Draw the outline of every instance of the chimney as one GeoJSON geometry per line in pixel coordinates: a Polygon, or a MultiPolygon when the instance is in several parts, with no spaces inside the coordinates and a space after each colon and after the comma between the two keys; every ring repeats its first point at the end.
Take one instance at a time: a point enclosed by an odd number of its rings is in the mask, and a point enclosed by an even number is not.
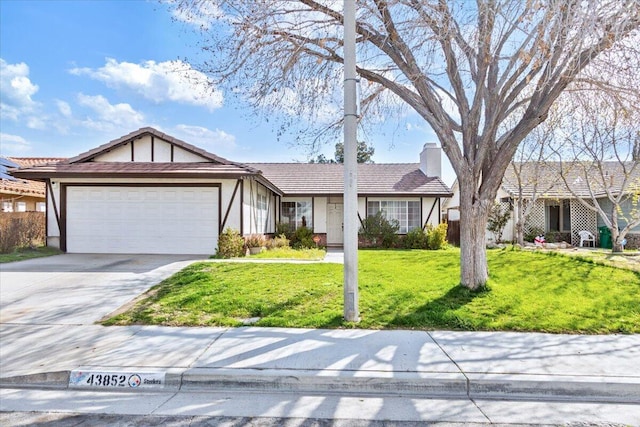
{"type": "Polygon", "coordinates": [[[441,148],[435,143],[426,143],[423,148],[422,152],[420,154],[420,169],[426,176],[433,177],[441,177],[441,148]]]}

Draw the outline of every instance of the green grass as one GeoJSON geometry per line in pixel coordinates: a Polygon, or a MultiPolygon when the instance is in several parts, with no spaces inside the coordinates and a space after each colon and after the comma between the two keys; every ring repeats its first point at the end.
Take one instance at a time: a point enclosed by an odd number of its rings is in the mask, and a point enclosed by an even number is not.
{"type": "Polygon", "coordinates": [[[326,256],[326,251],[319,249],[293,249],[289,247],[284,247],[280,248],[276,248],[268,250],[264,250],[258,254],[249,256],[252,258],[265,259],[291,259],[314,260],[321,260],[326,256]]]}
{"type": "Polygon", "coordinates": [[[640,273],[600,265],[582,259],[521,251],[501,250],[489,251],[490,282],[483,292],[471,292],[459,286],[459,249],[439,251],[359,251],[359,278],[361,322],[355,325],[342,320],[342,266],[334,264],[290,264],[200,263],[192,265],[155,287],[130,310],[105,321],[106,325],[121,324],[203,325],[239,326],[245,318],[259,317],[258,326],[335,328],[346,327],[373,328],[533,331],[560,333],[640,333],[640,273]]]}
{"type": "Polygon", "coordinates": [[[5,263],[18,261],[61,254],[62,252],[55,248],[45,246],[32,249],[30,248],[26,248],[15,250],[14,252],[7,254],[0,254],[0,263],[5,263]]]}

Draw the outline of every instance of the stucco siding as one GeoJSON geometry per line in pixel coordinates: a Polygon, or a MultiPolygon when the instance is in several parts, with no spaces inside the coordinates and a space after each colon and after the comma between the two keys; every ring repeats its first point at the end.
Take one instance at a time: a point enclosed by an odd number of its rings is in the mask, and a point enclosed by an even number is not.
{"type": "Polygon", "coordinates": [[[314,197],[313,203],[314,215],[314,233],[327,233],[327,197],[314,197]]]}

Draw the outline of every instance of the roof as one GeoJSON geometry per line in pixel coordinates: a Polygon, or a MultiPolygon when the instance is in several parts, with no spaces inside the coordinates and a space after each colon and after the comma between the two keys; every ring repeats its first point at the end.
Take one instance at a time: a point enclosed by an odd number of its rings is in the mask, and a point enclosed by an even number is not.
{"type": "MultiPolygon", "coordinates": [[[[389,164],[358,164],[358,193],[366,195],[409,195],[451,196],[451,189],[438,177],[428,177],[423,174],[417,163],[389,164]]],[[[272,163],[249,163],[253,167],[261,171],[266,178],[280,189],[286,196],[323,194],[330,195],[343,194],[344,184],[344,164],[272,163]]]]}
{"type": "MultiPolygon", "coordinates": [[[[199,178],[239,178],[250,177],[259,181],[278,194],[291,196],[300,195],[334,195],[343,194],[344,178],[344,168],[342,164],[276,163],[255,163],[243,164],[227,160],[149,127],[145,127],[102,145],[65,161],[43,165],[24,165],[18,170],[11,171],[17,177],[40,180],[56,177],[97,177],[106,178],[123,177],[140,178],[144,177],[199,178]],[[109,162],[95,161],[96,157],[146,135],[152,135],[202,157],[203,162],[109,162]]],[[[366,195],[439,196],[451,196],[451,191],[439,177],[426,177],[416,162],[409,164],[358,164],[358,193],[366,195]]]]}
{"type": "Polygon", "coordinates": [[[255,175],[255,171],[242,165],[213,163],[206,162],[198,163],[176,162],[89,162],[82,163],[71,163],[63,162],[12,171],[16,176],[26,176],[36,179],[42,179],[52,177],[133,177],[157,177],[161,176],[178,177],[206,177],[211,174],[219,178],[232,177],[238,177],[238,175],[255,175]]]}
{"type": "Polygon", "coordinates": [[[591,191],[597,197],[606,196],[605,184],[615,194],[619,194],[623,189],[625,170],[628,177],[626,190],[631,186],[640,186],[640,164],[632,162],[603,162],[600,169],[591,162],[514,162],[508,167],[503,180],[503,189],[513,196],[517,196],[519,192],[518,178],[513,166],[519,171],[523,197],[532,197],[535,193],[537,197],[548,198],[571,198],[576,196],[583,198],[591,197],[591,191]],[[565,175],[569,188],[565,184],[561,174],[565,175]]]}
{"type": "Polygon", "coordinates": [[[86,162],[91,160],[100,154],[112,150],[133,140],[149,135],[160,138],[185,150],[193,153],[213,162],[223,164],[238,164],[235,163],[199,148],[179,139],[164,133],[152,127],[144,127],[114,140],[69,159],[68,160],[69,163],[75,163],[86,162]]]}
{"type": "MultiPolygon", "coordinates": [[[[45,184],[41,182],[24,179],[18,179],[3,172],[0,175],[0,193],[5,194],[24,196],[45,197],[45,184]]],[[[8,157],[2,159],[2,167],[30,167],[57,162],[64,160],[63,158],[25,157],[8,157]]]]}

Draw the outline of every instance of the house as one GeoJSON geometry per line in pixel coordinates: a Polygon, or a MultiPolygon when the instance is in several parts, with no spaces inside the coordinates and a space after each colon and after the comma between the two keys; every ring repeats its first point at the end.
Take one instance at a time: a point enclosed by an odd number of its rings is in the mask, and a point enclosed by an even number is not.
{"type": "Polygon", "coordinates": [[[30,158],[8,157],[0,157],[0,212],[19,212],[36,211],[43,212],[46,210],[45,185],[43,182],[16,178],[7,173],[8,168],[27,168],[39,165],[51,163],[63,160],[58,158],[30,158]]]}
{"type": "MultiPolygon", "coordinates": [[[[521,196],[525,204],[535,199],[534,204],[524,224],[525,234],[539,231],[545,234],[548,240],[565,241],[577,246],[580,241],[579,231],[586,230],[598,237],[600,227],[607,226],[602,218],[594,211],[584,206],[578,199],[582,199],[592,205],[592,193],[605,212],[611,212],[613,204],[608,200],[605,185],[612,194],[618,194],[623,190],[624,174],[623,165],[619,162],[602,162],[602,172],[593,165],[575,162],[527,162],[512,164],[508,167],[495,200],[513,212],[501,239],[508,242],[516,238],[517,201],[521,196]],[[561,177],[561,173],[565,175],[567,185],[561,177]]],[[[456,181],[453,186],[453,197],[445,201],[443,212],[447,212],[450,220],[460,218],[457,210],[459,203],[459,189],[456,181]]],[[[628,199],[622,205],[618,216],[620,229],[627,225],[625,218],[630,218],[632,211],[639,211],[638,201],[628,199]]],[[[631,168],[631,163],[624,165],[632,172],[627,181],[626,190],[640,188],[640,167],[631,168]]],[[[628,248],[640,248],[640,226],[632,229],[627,236],[628,248]]],[[[492,235],[488,233],[486,238],[491,239],[492,235]]]]}
{"type": "MultiPolygon", "coordinates": [[[[342,245],[343,201],[343,166],[338,164],[267,163],[243,164],[227,160],[152,128],[143,128],[60,163],[22,168],[12,172],[17,178],[39,180],[46,186],[47,206],[47,243],[70,253],[163,253],[206,254],[215,253],[219,233],[228,227],[239,230],[242,235],[257,233],[272,234],[280,221],[298,227],[306,224],[327,245],[342,245]]],[[[426,144],[420,156],[420,164],[364,164],[358,166],[358,214],[361,219],[382,209],[389,218],[399,219],[402,234],[413,228],[439,223],[440,200],[452,194],[440,178],[441,151],[435,144],[426,144]]]]}

